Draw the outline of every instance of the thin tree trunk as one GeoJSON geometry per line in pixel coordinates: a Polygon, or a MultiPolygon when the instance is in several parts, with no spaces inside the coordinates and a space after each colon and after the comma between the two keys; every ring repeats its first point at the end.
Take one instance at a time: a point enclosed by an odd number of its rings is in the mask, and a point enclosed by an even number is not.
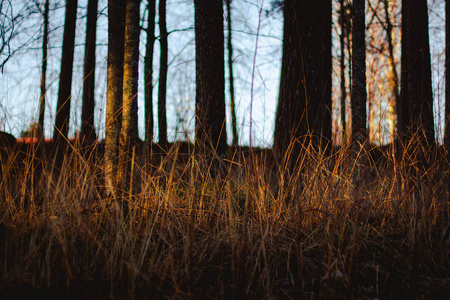
{"type": "MultiPolygon", "coordinates": [[[[394,113],[398,110],[396,108],[399,100],[399,78],[396,67],[395,62],[394,49],[394,45],[392,37],[393,31],[393,25],[390,19],[389,10],[389,4],[388,0],[383,0],[386,22],[386,31],[389,51],[389,55],[388,59],[391,70],[391,74],[392,94],[394,95],[394,99],[389,101],[389,106],[392,108],[390,112],[394,113]]],[[[392,132],[391,142],[394,142],[394,132],[392,132]]],[[[395,124],[395,118],[391,121],[395,124]]],[[[393,127],[393,131],[395,131],[395,125],[393,127]]]]}
{"type": "Polygon", "coordinates": [[[444,142],[445,148],[447,152],[447,158],[450,164],[450,104],[450,5],[447,0],[445,1],[446,17],[446,58],[445,62],[446,74],[446,91],[445,122],[445,127],[444,142]]]}
{"type": "Polygon", "coordinates": [[[138,128],[138,77],[139,55],[139,41],[140,29],[139,25],[140,17],[140,0],[127,0],[126,5],[124,54],[123,94],[122,122],[121,133],[121,153],[125,154],[139,141],[138,128]]]}
{"type": "Polygon", "coordinates": [[[366,59],[365,36],[365,0],[353,0],[353,19],[352,42],[352,82],[351,105],[352,116],[351,137],[351,146],[353,151],[355,163],[352,174],[352,182],[355,188],[355,198],[365,197],[360,193],[364,193],[362,183],[366,174],[366,165],[367,159],[365,151],[368,141],[368,132],[366,124],[367,120],[367,112],[366,105],[367,101],[366,78],[366,59]]]}
{"type": "Polygon", "coordinates": [[[353,75],[352,84],[351,104],[352,116],[352,148],[357,150],[366,143],[368,136],[366,123],[367,121],[367,113],[366,104],[367,100],[366,79],[366,68],[365,37],[365,0],[354,0],[353,5],[353,19],[352,42],[352,50],[353,54],[352,59],[352,77],[353,75]]]}
{"type": "Polygon", "coordinates": [[[346,145],[346,102],[347,94],[346,90],[345,57],[345,35],[347,29],[345,28],[346,24],[345,20],[346,18],[346,13],[345,9],[344,0],[340,0],[340,24],[341,28],[340,41],[340,48],[341,52],[340,59],[340,75],[341,83],[340,81],[341,95],[341,111],[342,137],[342,146],[346,145]]]}
{"type": "Polygon", "coordinates": [[[151,142],[153,139],[154,122],[153,113],[153,59],[155,36],[155,12],[156,0],[148,0],[148,25],[147,30],[146,53],[144,66],[145,82],[145,125],[146,123],[145,136],[149,146],[151,142]]]}
{"type": "MultiPolygon", "coordinates": [[[[133,161],[131,161],[133,147],[139,142],[138,127],[138,78],[139,56],[139,44],[140,28],[139,24],[140,18],[140,0],[126,0],[126,6],[124,48],[124,62],[123,85],[123,94],[122,123],[120,136],[119,155],[119,180],[122,180],[122,188],[127,189],[132,177],[132,167],[133,161]]],[[[135,189],[129,191],[135,191],[135,189]]]]}
{"type": "Polygon", "coordinates": [[[62,51],[61,68],[56,115],[55,120],[55,127],[53,137],[54,141],[58,144],[64,139],[67,139],[69,127],[71,96],[71,89],[73,70],[73,64],[75,40],[76,12],[77,14],[77,0],[66,0],[66,6],[65,21],[63,41],[62,51]]]}
{"type": "Polygon", "coordinates": [[[108,66],[107,79],[107,100],[105,130],[105,181],[107,190],[110,195],[117,196],[117,189],[120,181],[117,177],[117,173],[119,160],[119,142],[122,120],[123,88],[124,37],[125,25],[125,0],[108,0],[108,55],[107,62],[108,66]]]}
{"type": "Polygon", "coordinates": [[[40,108],[39,112],[38,131],[39,136],[44,137],[44,122],[45,110],[46,100],[45,96],[47,87],[46,86],[46,82],[47,60],[48,45],[48,41],[49,9],[49,0],[46,0],[44,8],[44,28],[43,43],[42,47],[43,51],[43,59],[41,75],[40,90],[40,108]]]}
{"type": "Polygon", "coordinates": [[[231,5],[232,0],[226,0],[227,16],[227,28],[228,34],[227,38],[228,56],[229,81],[230,97],[230,107],[232,126],[232,143],[234,147],[238,146],[237,120],[236,113],[235,99],[234,84],[233,61],[232,33],[231,5]]]}
{"type": "Polygon", "coordinates": [[[95,54],[96,44],[97,14],[98,0],[89,0],[88,9],[85,52],[84,63],[83,101],[82,108],[82,123],[81,127],[82,139],[85,139],[85,142],[92,142],[96,140],[96,134],[94,124],[95,94],[95,62],[96,58],[95,54]]]}
{"type": "Polygon", "coordinates": [[[159,138],[159,142],[162,146],[167,144],[167,126],[166,105],[167,83],[168,61],[168,36],[166,24],[166,0],[160,0],[159,7],[159,18],[160,40],[161,53],[160,56],[160,73],[158,95],[158,118],[159,138]]]}

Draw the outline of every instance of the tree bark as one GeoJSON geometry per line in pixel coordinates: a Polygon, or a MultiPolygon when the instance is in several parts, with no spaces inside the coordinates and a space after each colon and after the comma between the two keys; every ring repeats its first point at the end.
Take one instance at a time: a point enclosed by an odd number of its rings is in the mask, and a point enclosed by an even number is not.
{"type": "Polygon", "coordinates": [[[215,152],[219,155],[225,154],[227,150],[227,139],[225,123],[225,99],[224,90],[225,86],[224,71],[224,43],[223,20],[223,2],[220,0],[212,0],[208,1],[200,0],[195,0],[195,19],[196,63],[196,133],[195,137],[196,145],[200,151],[206,154],[211,154],[215,152]]]}
{"type": "Polygon", "coordinates": [[[139,141],[138,128],[138,77],[139,55],[139,41],[140,29],[139,25],[140,17],[140,0],[127,0],[126,3],[125,29],[124,44],[124,56],[123,91],[123,102],[122,115],[121,138],[120,142],[121,154],[125,154],[139,141]]]}
{"type": "Polygon", "coordinates": [[[352,59],[352,90],[351,99],[352,121],[352,128],[351,132],[352,136],[352,147],[355,151],[359,151],[361,147],[365,144],[368,138],[368,133],[366,124],[367,120],[367,113],[366,104],[367,100],[366,79],[366,68],[365,35],[365,0],[353,0],[353,19],[352,42],[352,50],[353,54],[352,59]]]}
{"type": "Polygon", "coordinates": [[[298,142],[307,144],[311,143],[315,146],[326,150],[331,140],[331,1],[327,0],[317,1],[308,1],[286,0],[284,6],[284,23],[282,64],[278,105],[276,114],[274,140],[274,149],[279,160],[285,156],[290,143],[294,142],[294,147],[290,156],[296,161],[300,148],[298,142]]]}
{"type": "Polygon", "coordinates": [[[44,28],[43,43],[42,47],[43,51],[43,58],[41,75],[40,90],[40,102],[39,117],[38,126],[39,134],[42,138],[44,135],[44,122],[45,110],[46,100],[45,96],[47,87],[46,86],[46,82],[47,60],[48,45],[48,41],[49,9],[49,0],[46,0],[44,7],[44,28]]]}
{"type": "Polygon", "coordinates": [[[108,52],[107,63],[108,67],[107,76],[107,104],[106,111],[105,134],[105,185],[109,194],[116,196],[118,187],[117,172],[119,160],[119,142],[122,120],[123,89],[124,57],[124,42],[125,20],[125,0],[108,0],[108,52]]]}
{"type": "Polygon", "coordinates": [[[429,41],[428,24],[428,9],[426,0],[402,0],[402,65],[400,103],[398,106],[399,128],[400,137],[404,142],[416,136],[419,142],[431,147],[435,143],[433,113],[433,105],[429,41]]]}
{"type": "Polygon", "coordinates": [[[77,0],[67,0],[66,5],[65,20],[63,41],[62,50],[61,68],[58,95],[56,116],[55,119],[55,127],[53,137],[54,141],[59,144],[62,140],[67,138],[69,127],[71,96],[71,86],[72,82],[75,36],[76,17],[77,9],[77,0]]]}
{"type": "Polygon", "coordinates": [[[156,0],[148,0],[148,23],[147,30],[146,53],[144,66],[145,80],[145,122],[146,126],[145,132],[145,136],[148,143],[150,145],[153,138],[154,125],[153,110],[153,59],[155,36],[155,14],[156,0]]]}
{"type": "Polygon", "coordinates": [[[159,7],[159,17],[160,39],[161,54],[160,55],[160,73],[158,95],[158,118],[159,138],[159,142],[162,146],[167,144],[167,126],[166,105],[167,83],[168,61],[168,36],[166,24],[166,0],[160,0],[159,7]]]}
{"type": "Polygon", "coordinates": [[[339,0],[340,6],[340,25],[341,29],[340,38],[340,77],[341,99],[340,104],[341,108],[340,109],[340,115],[342,127],[342,146],[346,145],[346,103],[347,93],[346,89],[345,58],[345,39],[347,30],[346,25],[346,9],[344,4],[344,0],[339,0]]]}
{"type": "Polygon", "coordinates": [[[87,142],[92,142],[96,140],[96,134],[94,124],[95,94],[95,63],[96,57],[95,53],[96,45],[97,14],[98,0],[89,0],[88,7],[86,34],[86,39],[84,63],[84,72],[82,114],[82,123],[81,128],[82,138],[87,142]]]}
{"type": "MultiPolygon", "coordinates": [[[[140,0],[126,0],[124,47],[124,54],[123,93],[122,122],[120,137],[119,154],[119,164],[118,181],[121,181],[121,185],[124,190],[128,187],[129,182],[132,177],[132,150],[139,142],[138,127],[138,78],[139,56],[139,44],[140,28],[139,24],[140,18],[140,0]]],[[[132,193],[135,189],[129,191],[132,193]]]]}
{"type": "MultiPolygon", "coordinates": [[[[445,120],[445,124],[444,145],[448,156],[450,155],[450,5],[447,0],[445,1],[446,17],[446,58],[445,62],[446,76],[446,93],[445,120]]],[[[450,163],[450,158],[448,157],[447,158],[450,163]]]]}
{"type": "Polygon", "coordinates": [[[228,34],[227,38],[228,60],[229,79],[230,107],[232,127],[232,143],[234,147],[238,147],[238,139],[237,124],[236,109],[235,100],[234,83],[233,60],[232,34],[231,4],[232,0],[226,0],[227,16],[227,30],[228,34]]]}

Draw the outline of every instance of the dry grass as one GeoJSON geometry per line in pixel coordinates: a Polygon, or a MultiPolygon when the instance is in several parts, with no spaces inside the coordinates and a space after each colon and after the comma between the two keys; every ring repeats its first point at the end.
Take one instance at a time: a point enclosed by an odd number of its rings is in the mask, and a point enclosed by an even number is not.
{"type": "Polygon", "coordinates": [[[2,155],[0,181],[0,294],[2,298],[65,297],[91,299],[113,298],[120,299],[200,299],[277,299],[356,298],[360,299],[417,297],[421,299],[444,297],[450,293],[449,228],[448,154],[430,154],[430,162],[425,169],[411,176],[410,171],[415,168],[414,153],[407,152],[395,162],[390,148],[371,150],[365,177],[354,187],[351,174],[354,167],[345,148],[327,156],[305,147],[295,170],[288,172],[283,166],[276,169],[269,155],[263,151],[249,156],[237,152],[221,163],[222,175],[213,177],[209,171],[210,162],[203,157],[182,153],[175,146],[165,155],[157,155],[149,162],[140,157],[134,164],[134,186],[138,185],[138,193],[132,194],[126,188],[121,199],[107,198],[103,185],[102,162],[92,152],[76,150],[70,152],[59,171],[49,160],[40,159],[31,149],[26,153],[14,152],[2,155]]]}

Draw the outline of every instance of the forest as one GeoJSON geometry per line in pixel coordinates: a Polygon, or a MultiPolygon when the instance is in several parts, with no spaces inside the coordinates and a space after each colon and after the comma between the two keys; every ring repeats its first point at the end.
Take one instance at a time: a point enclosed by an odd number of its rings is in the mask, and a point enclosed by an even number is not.
{"type": "Polygon", "coordinates": [[[450,78],[445,74],[450,65],[450,7],[445,0],[187,0],[0,0],[0,298],[5,299],[356,299],[447,299],[450,291],[450,78]]]}

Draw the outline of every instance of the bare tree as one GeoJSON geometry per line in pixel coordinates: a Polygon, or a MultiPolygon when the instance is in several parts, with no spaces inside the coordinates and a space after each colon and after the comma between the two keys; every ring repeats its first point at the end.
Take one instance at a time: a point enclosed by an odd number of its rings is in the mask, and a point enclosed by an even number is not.
{"type": "Polygon", "coordinates": [[[153,57],[155,37],[155,16],[156,0],[149,0],[147,5],[148,15],[147,38],[146,45],[145,64],[144,68],[145,80],[144,78],[145,86],[145,125],[146,123],[145,132],[145,136],[149,146],[153,137],[154,124],[153,111],[153,57]]]}
{"type": "Polygon", "coordinates": [[[215,152],[220,155],[225,154],[227,150],[225,120],[225,99],[224,90],[225,86],[224,71],[224,42],[223,19],[223,4],[222,0],[195,0],[195,19],[196,63],[196,126],[195,137],[196,143],[201,151],[208,153],[215,152]]]}
{"type": "Polygon", "coordinates": [[[402,0],[402,64],[401,84],[400,103],[398,106],[398,120],[400,137],[405,141],[410,139],[416,136],[419,142],[428,147],[433,145],[435,141],[433,115],[433,102],[431,76],[430,51],[429,43],[428,22],[428,9],[426,0],[402,0]]]}
{"type": "Polygon", "coordinates": [[[228,60],[229,82],[230,105],[232,132],[232,142],[233,146],[237,147],[238,145],[237,120],[236,113],[234,85],[233,59],[232,33],[232,25],[231,6],[232,0],[226,0],[227,16],[227,40],[228,60]]]}
{"type": "Polygon", "coordinates": [[[159,5],[159,19],[160,41],[161,52],[160,57],[160,74],[159,78],[158,101],[158,118],[159,138],[159,142],[162,146],[167,144],[167,123],[166,106],[167,84],[168,60],[168,36],[166,24],[166,0],[160,0],[159,5]]]}
{"type": "Polygon", "coordinates": [[[46,99],[45,97],[47,88],[46,83],[47,62],[48,42],[48,38],[49,28],[48,30],[49,22],[49,0],[45,0],[43,18],[44,16],[44,28],[42,49],[43,53],[42,64],[41,76],[40,87],[40,99],[38,127],[39,135],[43,137],[44,131],[44,119],[46,99]]]}
{"type": "Polygon", "coordinates": [[[309,144],[310,141],[315,146],[326,149],[331,141],[331,1],[306,1],[286,0],[284,4],[284,22],[282,64],[279,97],[275,121],[274,148],[279,159],[285,156],[288,148],[293,141],[294,143],[293,152],[291,156],[296,161],[300,147],[298,142],[309,144]]]}
{"type": "MultiPolygon", "coordinates": [[[[444,144],[448,155],[450,155],[450,5],[447,0],[445,3],[446,17],[446,57],[445,63],[446,73],[446,97],[445,116],[446,114],[445,121],[445,125],[444,144]]],[[[449,161],[450,163],[450,158],[449,161]]]]}
{"type": "Polygon", "coordinates": [[[365,35],[365,0],[353,0],[353,8],[352,53],[352,91],[351,98],[352,120],[352,148],[357,151],[366,143],[368,136],[367,128],[366,124],[367,120],[367,113],[366,104],[367,100],[366,79],[366,58],[365,35]]]}
{"type": "Polygon", "coordinates": [[[59,87],[58,93],[57,108],[55,120],[55,126],[53,136],[54,141],[58,143],[67,138],[69,127],[71,96],[71,89],[73,70],[73,64],[75,41],[75,31],[77,7],[77,0],[66,0],[66,7],[64,31],[62,51],[61,67],[59,87]]]}
{"type": "Polygon", "coordinates": [[[94,126],[95,91],[95,58],[97,22],[97,14],[98,0],[89,0],[88,7],[86,34],[85,54],[84,61],[84,71],[83,92],[82,115],[82,119],[81,132],[86,142],[91,142],[96,140],[96,134],[94,126]]]}
{"type": "Polygon", "coordinates": [[[123,89],[124,57],[124,43],[125,21],[125,0],[108,0],[108,52],[107,94],[106,116],[105,133],[105,175],[106,187],[109,194],[117,195],[118,182],[117,173],[119,161],[119,142],[122,120],[123,89]]]}

